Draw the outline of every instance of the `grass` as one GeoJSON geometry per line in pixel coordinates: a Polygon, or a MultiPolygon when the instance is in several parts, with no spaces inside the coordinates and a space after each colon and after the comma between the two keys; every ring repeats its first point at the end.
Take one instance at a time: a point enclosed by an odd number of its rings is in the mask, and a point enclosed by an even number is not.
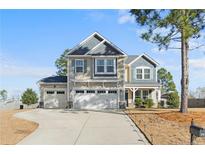
{"type": "Polygon", "coordinates": [[[14,145],[33,132],[38,126],[38,124],[37,123],[21,119],[14,117],[14,114],[18,112],[24,112],[29,110],[0,110],[0,144],[3,145],[14,145]]]}
{"type": "MultiPolygon", "coordinates": [[[[125,111],[146,136],[150,141],[152,144],[163,145],[171,145],[186,144],[190,144],[190,138],[189,127],[191,123],[191,121],[193,118],[197,126],[205,127],[205,109],[190,109],[188,113],[184,114],[180,113],[177,109],[129,109],[125,111]]],[[[196,144],[205,144],[205,138],[197,138],[196,140],[196,144]]]]}

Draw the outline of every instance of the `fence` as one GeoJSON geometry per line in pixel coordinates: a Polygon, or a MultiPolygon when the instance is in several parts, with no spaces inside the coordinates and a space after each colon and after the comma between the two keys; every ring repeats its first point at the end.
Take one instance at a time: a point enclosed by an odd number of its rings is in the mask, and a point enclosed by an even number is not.
{"type": "Polygon", "coordinates": [[[191,108],[205,108],[205,99],[189,99],[188,102],[188,107],[191,108]]]}
{"type": "MultiPolygon", "coordinates": [[[[22,106],[22,102],[20,100],[16,100],[11,99],[4,101],[0,101],[0,109],[19,109],[20,107],[21,104],[22,106]]],[[[25,110],[26,109],[31,109],[38,108],[36,107],[40,104],[38,103],[30,105],[23,104],[25,110]]]]}

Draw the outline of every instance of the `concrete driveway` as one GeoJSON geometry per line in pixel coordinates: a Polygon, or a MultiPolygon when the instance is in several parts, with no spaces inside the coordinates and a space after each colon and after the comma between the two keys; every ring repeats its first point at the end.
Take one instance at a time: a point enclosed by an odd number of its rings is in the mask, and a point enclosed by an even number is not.
{"type": "Polygon", "coordinates": [[[105,144],[149,144],[143,135],[128,117],[123,112],[113,111],[108,112],[106,111],[81,111],[59,110],[37,109],[27,112],[21,112],[16,114],[17,117],[33,121],[39,123],[39,127],[33,133],[22,140],[19,144],[52,144],[105,144]]]}

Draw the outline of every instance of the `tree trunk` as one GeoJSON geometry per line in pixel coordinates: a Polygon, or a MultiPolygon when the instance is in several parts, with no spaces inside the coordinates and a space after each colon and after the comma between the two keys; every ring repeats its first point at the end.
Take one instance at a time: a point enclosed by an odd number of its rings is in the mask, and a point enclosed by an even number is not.
{"type": "Polygon", "coordinates": [[[181,37],[181,65],[182,69],[181,80],[181,105],[180,112],[185,113],[189,112],[188,111],[188,86],[189,82],[188,77],[189,79],[188,74],[189,74],[188,65],[188,49],[189,51],[188,41],[185,37],[185,34],[183,29],[182,28],[181,37]]]}

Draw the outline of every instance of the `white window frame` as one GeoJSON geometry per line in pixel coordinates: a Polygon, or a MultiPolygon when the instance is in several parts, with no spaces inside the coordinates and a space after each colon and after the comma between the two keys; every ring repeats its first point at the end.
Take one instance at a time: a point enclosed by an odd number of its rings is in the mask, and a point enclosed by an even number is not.
{"type": "MultiPolygon", "coordinates": [[[[75,73],[84,73],[84,59],[75,59],[75,73]],[[83,67],[82,72],[77,72],[76,69],[77,71],[76,67],[77,68],[76,62],[78,61],[82,61],[82,66],[83,64],[82,69],[83,67]]],[[[79,65],[78,67],[80,67],[79,65]]]]}
{"type": "Polygon", "coordinates": [[[151,75],[152,75],[151,71],[152,71],[150,67],[136,67],[136,76],[135,74],[136,80],[151,80],[152,79],[151,75]],[[145,72],[144,71],[145,69],[149,69],[150,71],[150,78],[149,79],[145,79],[145,72]],[[138,79],[137,76],[137,69],[142,69],[142,79],[138,79]]]}
{"type": "Polygon", "coordinates": [[[144,80],[150,80],[151,78],[151,69],[149,68],[144,68],[143,70],[143,74],[144,80]],[[148,75],[148,73],[145,73],[145,69],[149,70],[149,78],[145,79],[145,75],[148,75]]]}
{"type": "Polygon", "coordinates": [[[114,58],[95,58],[95,74],[116,74],[116,59],[114,58]],[[104,72],[98,72],[97,69],[97,61],[99,60],[104,60],[104,72]],[[109,60],[113,60],[113,66],[114,64],[113,68],[114,66],[114,72],[107,72],[107,66],[111,66],[109,65],[107,65],[107,61],[109,60]]]}
{"type": "Polygon", "coordinates": [[[143,80],[143,68],[141,68],[137,67],[136,70],[136,79],[139,80],[143,80]],[[142,73],[139,74],[137,71],[138,70],[140,70],[138,69],[142,70],[142,73]],[[142,75],[142,78],[138,78],[137,75],[142,75]]]}

